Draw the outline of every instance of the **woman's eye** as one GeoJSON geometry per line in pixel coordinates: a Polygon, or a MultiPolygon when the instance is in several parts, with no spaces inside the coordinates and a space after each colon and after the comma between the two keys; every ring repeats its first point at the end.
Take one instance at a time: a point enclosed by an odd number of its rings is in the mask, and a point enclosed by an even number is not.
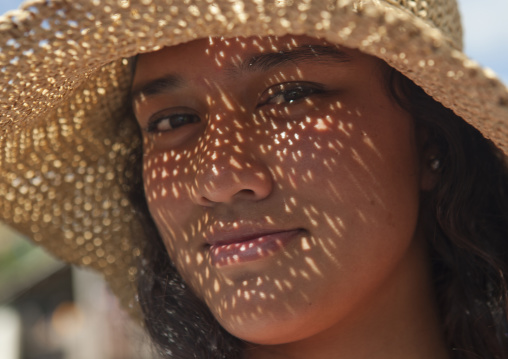
{"type": "Polygon", "coordinates": [[[283,84],[279,84],[270,88],[261,96],[261,100],[258,106],[274,104],[289,104],[306,98],[314,94],[323,92],[323,88],[321,85],[312,83],[287,83],[283,84]]]}
{"type": "Polygon", "coordinates": [[[196,114],[186,113],[180,114],[164,115],[151,120],[150,120],[147,128],[147,132],[153,132],[153,133],[170,131],[185,125],[199,122],[200,118],[196,114]]]}

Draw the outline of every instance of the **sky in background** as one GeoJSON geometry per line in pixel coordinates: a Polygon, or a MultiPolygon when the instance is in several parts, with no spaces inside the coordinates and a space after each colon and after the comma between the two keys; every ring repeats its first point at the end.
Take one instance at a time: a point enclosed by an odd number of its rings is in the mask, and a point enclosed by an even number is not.
{"type": "MultiPolygon", "coordinates": [[[[468,55],[481,64],[494,70],[504,82],[508,86],[508,23],[507,19],[508,9],[508,0],[458,0],[463,17],[463,22],[465,30],[465,50],[468,55]]],[[[0,15],[11,9],[17,8],[22,2],[21,0],[0,0],[0,15]]]]}

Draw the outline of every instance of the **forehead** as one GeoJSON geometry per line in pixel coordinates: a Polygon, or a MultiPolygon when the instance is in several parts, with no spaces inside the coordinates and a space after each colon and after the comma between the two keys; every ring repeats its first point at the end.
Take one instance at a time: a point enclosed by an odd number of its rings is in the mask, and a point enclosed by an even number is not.
{"type": "MultiPolygon", "coordinates": [[[[263,37],[246,37],[224,38],[212,37],[195,40],[190,42],[164,48],[155,52],[138,55],[136,67],[136,78],[148,78],[153,73],[163,68],[192,68],[194,72],[204,66],[209,70],[224,71],[247,70],[250,65],[257,65],[256,70],[259,70],[260,64],[256,62],[258,54],[277,54],[286,56],[286,62],[296,59],[300,61],[306,57],[310,58],[322,55],[330,59],[334,57],[339,60],[349,56],[359,55],[359,51],[348,49],[321,39],[312,38],[307,36],[287,35],[280,37],[273,36],[263,37]]],[[[262,59],[265,65],[271,61],[279,61],[275,57],[269,58],[265,55],[262,59]]]]}
{"type": "Polygon", "coordinates": [[[196,52],[202,55],[216,55],[220,56],[233,55],[237,55],[243,57],[248,54],[254,53],[286,51],[296,48],[305,44],[325,45],[332,45],[326,41],[306,36],[287,35],[282,37],[272,36],[260,37],[256,36],[250,37],[236,37],[232,38],[216,37],[211,37],[194,40],[189,42],[177,45],[166,47],[159,51],[140,55],[141,58],[152,58],[161,56],[161,54],[166,54],[177,55],[183,53],[192,53],[196,52]]]}

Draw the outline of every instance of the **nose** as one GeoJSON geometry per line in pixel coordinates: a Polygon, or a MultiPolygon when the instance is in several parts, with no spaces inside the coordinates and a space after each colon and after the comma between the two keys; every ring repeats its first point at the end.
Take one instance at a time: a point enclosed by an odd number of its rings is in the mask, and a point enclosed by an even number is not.
{"type": "Polygon", "coordinates": [[[196,163],[194,184],[192,188],[192,195],[195,203],[205,206],[212,206],[218,203],[230,203],[243,200],[258,201],[269,196],[273,188],[273,178],[266,162],[260,156],[256,156],[257,150],[245,144],[245,140],[241,142],[237,140],[238,136],[233,135],[219,134],[218,131],[212,131],[216,134],[207,134],[196,163]]]}

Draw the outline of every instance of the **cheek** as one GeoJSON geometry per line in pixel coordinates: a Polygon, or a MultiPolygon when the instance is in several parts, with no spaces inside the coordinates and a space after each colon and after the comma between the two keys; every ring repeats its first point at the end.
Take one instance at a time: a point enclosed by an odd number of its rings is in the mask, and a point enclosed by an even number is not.
{"type": "MultiPolygon", "coordinates": [[[[289,154],[284,162],[290,165],[285,168],[286,178],[284,187],[293,195],[294,201],[288,201],[289,210],[294,213],[302,212],[302,219],[322,237],[331,246],[340,245],[351,246],[336,252],[349,253],[358,253],[357,259],[359,263],[369,256],[368,252],[372,248],[397,256],[398,246],[406,247],[412,239],[417,222],[419,203],[419,159],[412,121],[406,114],[392,110],[387,113],[364,112],[363,116],[336,122],[327,126],[323,124],[308,131],[297,131],[301,142],[295,152],[298,158],[294,161],[289,154]]],[[[340,260],[349,260],[345,257],[340,260]]]]}
{"type": "Polygon", "coordinates": [[[183,169],[181,157],[173,156],[168,152],[147,151],[144,156],[143,173],[143,180],[145,193],[150,213],[165,244],[172,259],[186,256],[186,245],[191,242],[189,232],[183,225],[185,218],[188,218],[190,211],[190,205],[189,196],[190,190],[187,177],[183,169]]]}
{"type": "MultiPolygon", "coordinates": [[[[328,200],[321,204],[335,204],[334,200],[344,200],[353,196],[359,196],[364,200],[372,200],[376,202],[376,198],[391,197],[396,193],[408,189],[412,192],[419,192],[414,186],[418,183],[419,171],[419,160],[412,120],[403,113],[392,110],[385,113],[365,113],[360,117],[342,114],[324,115],[310,123],[300,125],[276,139],[274,158],[278,159],[271,166],[273,175],[283,190],[309,190],[317,194],[327,190],[328,200]]],[[[378,203],[386,206],[388,203],[378,203]]]]}
{"type": "MultiPolygon", "coordinates": [[[[154,198],[148,201],[148,207],[169,256],[186,283],[193,288],[203,288],[205,269],[204,256],[199,247],[199,243],[196,243],[194,235],[198,229],[200,223],[195,223],[189,224],[187,220],[191,212],[187,194],[187,190],[177,191],[168,190],[165,195],[158,195],[154,198]]],[[[154,181],[146,188],[154,187],[156,193],[160,193],[165,184],[158,181],[154,181]]],[[[198,297],[202,297],[201,291],[197,291],[198,297]]]]}

